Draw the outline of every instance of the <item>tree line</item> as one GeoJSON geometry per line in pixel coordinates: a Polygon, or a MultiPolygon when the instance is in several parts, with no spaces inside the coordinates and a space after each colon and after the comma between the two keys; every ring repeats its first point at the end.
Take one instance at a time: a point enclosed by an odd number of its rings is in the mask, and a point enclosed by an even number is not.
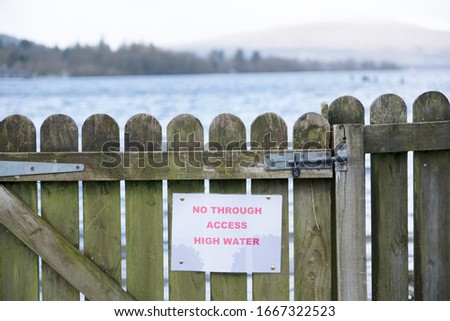
{"type": "Polygon", "coordinates": [[[134,75],[183,74],[241,72],[272,72],[355,69],[382,69],[395,68],[395,64],[387,63],[378,64],[372,61],[357,62],[352,59],[327,63],[314,60],[301,60],[273,57],[263,57],[259,51],[247,53],[243,49],[238,49],[232,54],[227,55],[224,50],[213,50],[206,56],[200,56],[191,52],[182,52],[163,49],[152,45],[136,44],[123,45],[114,51],[102,40],[96,45],[75,45],[62,50],[57,47],[51,48],[25,40],[5,43],[0,39],[0,75],[6,76],[10,75],[31,76],[65,75],[69,76],[134,75]]]}

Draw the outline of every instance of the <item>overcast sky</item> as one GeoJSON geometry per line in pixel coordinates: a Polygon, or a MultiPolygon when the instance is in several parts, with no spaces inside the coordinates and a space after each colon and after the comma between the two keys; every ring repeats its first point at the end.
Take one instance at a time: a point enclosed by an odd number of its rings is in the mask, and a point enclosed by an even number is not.
{"type": "Polygon", "coordinates": [[[450,0],[372,0],[368,1],[354,0],[0,0],[0,33],[26,39],[52,46],[56,45],[64,47],[77,43],[86,44],[96,44],[102,38],[114,47],[124,43],[138,42],[151,43],[161,46],[168,46],[210,39],[220,36],[248,31],[254,31],[301,23],[357,19],[388,20],[412,23],[432,29],[450,31],[450,0]]]}

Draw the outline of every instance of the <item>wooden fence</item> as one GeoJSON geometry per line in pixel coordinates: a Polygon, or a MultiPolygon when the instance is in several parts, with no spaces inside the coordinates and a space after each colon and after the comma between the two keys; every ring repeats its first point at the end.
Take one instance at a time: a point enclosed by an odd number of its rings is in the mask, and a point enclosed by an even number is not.
{"type": "Polygon", "coordinates": [[[81,292],[90,300],[163,300],[165,296],[164,274],[168,275],[169,300],[204,300],[206,284],[210,287],[210,300],[247,300],[247,274],[210,273],[209,283],[204,272],[164,271],[163,220],[167,214],[170,234],[173,192],[205,192],[205,179],[209,180],[209,192],[246,194],[250,178],[252,194],[279,194],[283,196],[281,274],[252,274],[252,300],[289,300],[292,286],[294,300],[367,300],[365,185],[365,154],[371,153],[372,298],[376,300],[408,300],[407,151],[414,151],[414,299],[419,300],[450,300],[450,108],[448,99],[439,92],[428,92],[417,98],[413,105],[413,123],[407,123],[407,106],[401,98],[392,94],[380,96],[370,107],[370,125],[364,125],[364,106],[355,98],[346,95],[323,107],[322,114],[308,113],[298,118],[293,127],[293,149],[332,149],[336,156],[343,145],[347,148],[348,157],[346,166],[322,170],[304,170],[293,181],[293,194],[288,191],[292,171],[266,171],[263,165],[264,155],[271,149],[288,149],[288,131],[285,121],[274,113],[261,114],[251,125],[249,138],[245,126],[238,117],[228,114],[217,115],[209,126],[209,144],[204,144],[204,130],[198,119],[188,113],[176,117],[166,126],[167,148],[162,143],[162,129],[157,119],[145,114],[135,115],[126,123],[122,150],[118,123],[108,115],[98,114],[89,117],[81,127],[82,147],[78,150],[78,127],[69,116],[53,115],[45,120],[40,129],[40,152],[36,152],[36,130],[32,122],[24,116],[12,115],[0,122],[0,161],[49,162],[83,164],[85,170],[61,174],[10,175],[0,177],[0,300],[79,300],[81,292]],[[121,195],[125,200],[125,245],[121,240],[121,195]],[[164,209],[163,184],[167,184],[167,213],[164,209]],[[293,217],[293,243],[289,239],[289,221],[293,217]],[[289,265],[291,244],[293,244],[293,270],[289,265]],[[121,270],[123,252],[126,258],[126,274],[121,270]],[[293,213],[289,213],[288,200],[293,196],[293,213]],[[82,234],[79,230],[81,209],[83,223],[82,234]],[[42,273],[39,272],[39,257],[42,257],[42,273]],[[81,238],[84,245],[83,251],[78,251],[81,238]]]}

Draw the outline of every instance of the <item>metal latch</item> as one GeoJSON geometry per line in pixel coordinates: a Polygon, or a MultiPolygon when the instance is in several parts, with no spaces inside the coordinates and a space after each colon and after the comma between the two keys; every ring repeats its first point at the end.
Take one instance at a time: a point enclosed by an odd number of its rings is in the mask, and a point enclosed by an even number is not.
{"type": "Polygon", "coordinates": [[[270,153],[265,155],[264,164],[264,168],[269,171],[276,170],[291,170],[293,177],[299,177],[302,170],[313,170],[332,169],[334,163],[337,170],[342,171],[347,169],[347,145],[343,143],[335,147],[336,152],[336,156],[333,156],[331,150],[323,150],[301,151],[297,152],[293,151],[282,151],[275,153],[270,153]]]}
{"type": "Polygon", "coordinates": [[[343,141],[337,144],[334,149],[335,151],[335,157],[333,157],[334,162],[336,171],[345,171],[347,170],[348,158],[347,144],[343,141]]]}
{"type": "Polygon", "coordinates": [[[0,161],[0,177],[17,176],[31,175],[44,174],[51,174],[84,171],[84,164],[59,163],[39,162],[10,161],[0,161]]]}

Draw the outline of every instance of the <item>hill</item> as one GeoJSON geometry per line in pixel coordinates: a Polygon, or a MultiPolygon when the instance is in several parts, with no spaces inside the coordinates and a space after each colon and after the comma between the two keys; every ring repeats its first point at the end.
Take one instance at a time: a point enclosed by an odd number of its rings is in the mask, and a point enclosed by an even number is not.
{"type": "Polygon", "coordinates": [[[20,41],[19,39],[6,35],[2,34],[0,34],[0,46],[13,44],[14,45],[18,45],[20,41]]]}
{"type": "Polygon", "coordinates": [[[204,52],[214,48],[222,48],[229,51],[239,48],[247,50],[259,49],[263,54],[275,55],[282,57],[300,59],[317,59],[322,61],[343,60],[347,59],[364,60],[368,59],[379,61],[387,60],[403,66],[450,66],[450,32],[443,32],[430,30],[417,26],[403,23],[372,21],[354,21],[352,22],[335,22],[302,24],[260,31],[226,36],[197,43],[185,44],[179,47],[204,52]]]}

